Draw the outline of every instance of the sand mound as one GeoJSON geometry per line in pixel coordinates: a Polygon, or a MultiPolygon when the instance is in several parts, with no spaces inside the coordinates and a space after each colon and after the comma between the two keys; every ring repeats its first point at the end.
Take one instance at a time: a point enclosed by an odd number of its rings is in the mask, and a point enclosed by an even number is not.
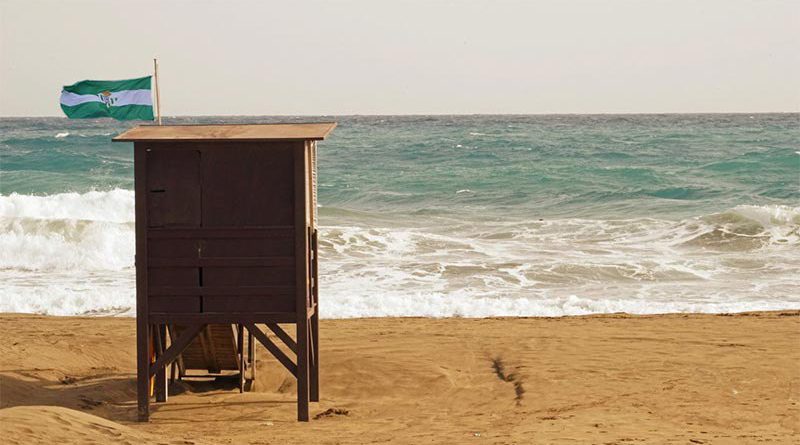
{"type": "Polygon", "coordinates": [[[83,412],[57,406],[21,406],[0,410],[0,436],[6,444],[48,444],[52,443],[65,444],[161,444],[193,444],[197,442],[184,440],[166,441],[153,435],[137,431],[129,427],[83,412]]]}
{"type": "Polygon", "coordinates": [[[52,443],[70,444],[68,443],[105,444],[110,442],[119,443],[147,443],[151,442],[140,433],[117,423],[86,413],[61,407],[45,406],[23,406],[0,410],[0,435],[11,444],[52,443]]]}

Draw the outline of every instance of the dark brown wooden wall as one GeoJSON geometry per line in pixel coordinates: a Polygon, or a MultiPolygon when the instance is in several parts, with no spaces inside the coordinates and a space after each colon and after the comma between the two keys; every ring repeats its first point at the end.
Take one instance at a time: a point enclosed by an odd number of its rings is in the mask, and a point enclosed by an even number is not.
{"type": "Polygon", "coordinates": [[[250,312],[295,312],[295,231],[294,154],[305,146],[302,142],[222,142],[206,143],[171,142],[147,144],[146,158],[148,289],[148,313],[250,312]]]}

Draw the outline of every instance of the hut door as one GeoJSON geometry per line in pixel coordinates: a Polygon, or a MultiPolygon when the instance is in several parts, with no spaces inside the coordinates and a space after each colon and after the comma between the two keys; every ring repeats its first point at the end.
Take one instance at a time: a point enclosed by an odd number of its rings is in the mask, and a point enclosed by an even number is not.
{"type": "Polygon", "coordinates": [[[172,149],[168,147],[150,148],[147,153],[147,180],[148,226],[153,227],[200,227],[201,221],[200,152],[195,150],[177,149],[172,149]]]}
{"type": "MultiPolygon", "coordinates": [[[[199,228],[201,224],[201,200],[202,194],[200,178],[200,151],[173,147],[165,145],[150,148],[146,153],[147,179],[147,218],[149,227],[171,229],[173,235],[183,229],[199,228]]],[[[179,236],[162,236],[148,240],[148,257],[150,262],[148,270],[149,301],[148,306],[150,312],[172,313],[197,313],[202,311],[200,295],[176,295],[167,290],[177,287],[200,287],[200,268],[187,265],[170,264],[177,261],[198,260],[198,245],[197,240],[179,236]]]]}

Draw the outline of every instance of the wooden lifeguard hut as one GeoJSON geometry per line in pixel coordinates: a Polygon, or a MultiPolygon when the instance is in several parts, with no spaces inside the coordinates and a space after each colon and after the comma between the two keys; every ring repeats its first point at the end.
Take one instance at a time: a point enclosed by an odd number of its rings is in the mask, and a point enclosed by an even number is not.
{"type": "Polygon", "coordinates": [[[148,421],[152,384],[157,402],[167,400],[167,368],[171,365],[183,374],[188,370],[200,368],[211,374],[238,369],[241,389],[248,370],[252,379],[255,373],[254,337],[297,379],[297,420],[309,420],[309,401],[319,401],[317,230],[316,225],[316,141],[322,140],[335,128],[335,123],[290,124],[139,126],[113,138],[119,142],[134,142],[135,178],[138,420],[148,421]],[[296,324],[294,339],[279,324],[296,324]]]}

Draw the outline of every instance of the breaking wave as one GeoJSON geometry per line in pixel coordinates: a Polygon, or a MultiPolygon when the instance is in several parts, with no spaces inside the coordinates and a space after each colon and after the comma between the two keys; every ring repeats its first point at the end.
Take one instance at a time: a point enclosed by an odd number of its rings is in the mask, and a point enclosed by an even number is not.
{"type": "MultiPolygon", "coordinates": [[[[322,209],[321,276],[321,315],[328,318],[400,316],[452,317],[519,316],[554,316],[599,313],[728,312],[800,308],[800,207],[741,205],[725,211],[676,221],[648,218],[609,220],[575,219],[525,220],[440,220],[423,227],[413,218],[382,226],[369,217],[326,207],[322,209]]],[[[134,192],[118,190],[38,196],[15,194],[0,197],[0,311],[65,315],[93,314],[133,315],[134,299],[134,192]]]]}

